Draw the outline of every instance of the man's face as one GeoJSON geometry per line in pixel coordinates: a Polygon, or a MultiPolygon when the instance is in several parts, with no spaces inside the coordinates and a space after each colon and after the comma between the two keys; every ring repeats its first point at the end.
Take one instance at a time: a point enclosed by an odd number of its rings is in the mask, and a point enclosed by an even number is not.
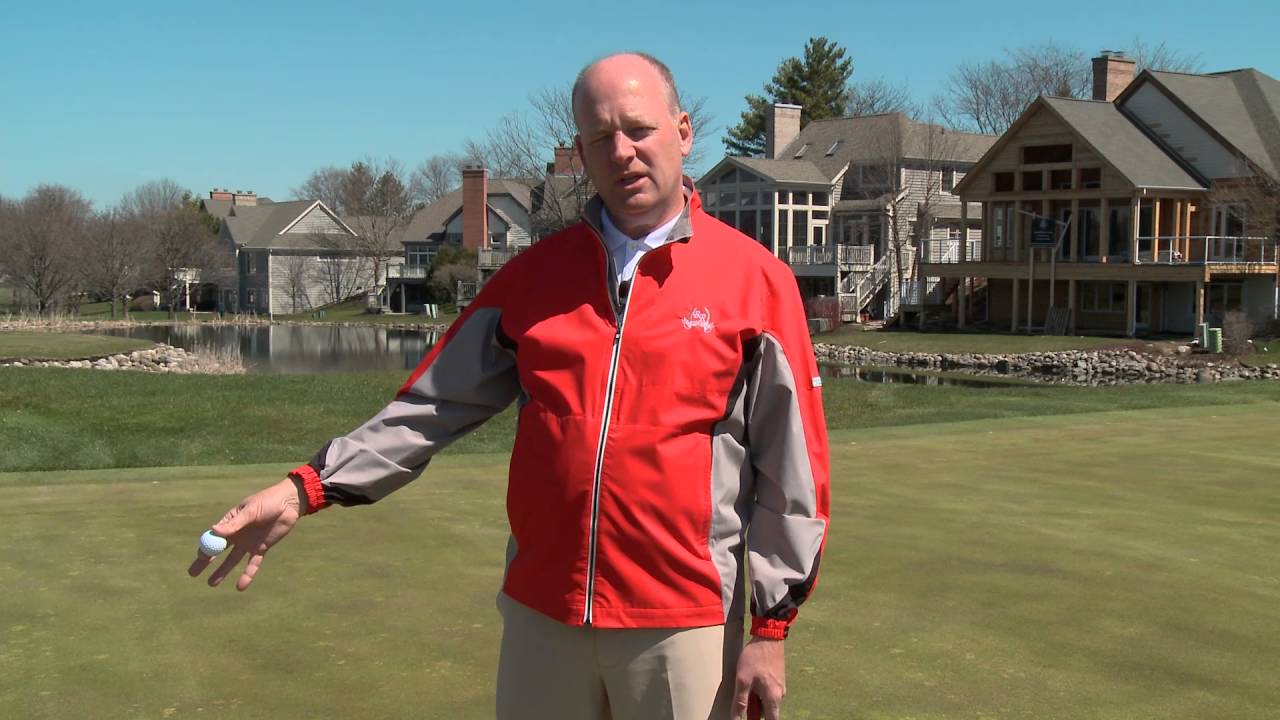
{"type": "Polygon", "coordinates": [[[575,142],[586,172],[600,195],[614,223],[624,232],[633,236],[650,231],[683,209],[682,160],[690,151],[693,136],[688,113],[673,111],[668,98],[668,91],[660,73],[640,57],[624,55],[607,59],[594,66],[584,78],[574,110],[579,132],[575,142]]]}

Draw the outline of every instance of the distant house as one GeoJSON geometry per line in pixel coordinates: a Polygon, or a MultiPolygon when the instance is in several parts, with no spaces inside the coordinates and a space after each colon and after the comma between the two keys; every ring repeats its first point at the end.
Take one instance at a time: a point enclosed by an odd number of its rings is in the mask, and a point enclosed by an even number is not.
{"type": "Polygon", "coordinates": [[[1069,332],[1112,333],[1190,333],[1200,321],[1220,322],[1226,311],[1242,310],[1256,323],[1277,316],[1277,264],[1276,259],[1277,187],[1280,182],[1280,82],[1252,68],[1204,75],[1146,71],[1134,78],[1134,60],[1106,52],[1094,60],[1093,100],[1038,97],[956,188],[964,207],[977,207],[985,229],[980,245],[963,247],[944,239],[934,242],[921,272],[984,290],[971,301],[965,291],[956,296],[956,320],[961,327],[974,321],[1027,330],[1043,325],[1051,309],[1069,332]]]}
{"type": "Polygon", "coordinates": [[[243,313],[293,314],[358,296],[378,295],[384,278],[375,277],[375,265],[392,266],[402,261],[402,254],[396,251],[379,254],[377,264],[369,250],[362,247],[356,229],[362,224],[358,218],[343,220],[319,200],[297,200],[253,205],[234,204],[226,209],[221,231],[226,250],[234,254],[237,283],[234,297],[227,298],[225,309],[243,313]]]}
{"type": "Polygon", "coordinates": [[[981,237],[978,217],[962,217],[953,187],[997,139],[993,136],[961,133],[913,120],[900,113],[815,121],[800,129],[800,106],[778,104],[767,119],[766,153],[764,158],[725,157],[697,182],[706,211],[760,242],[790,264],[805,296],[824,295],[839,298],[844,319],[851,319],[866,309],[878,314],[895,313],[901,294],[891,281],[900,271],[904,277],[912,277],[914,251],[920,237],[981,237]]]}

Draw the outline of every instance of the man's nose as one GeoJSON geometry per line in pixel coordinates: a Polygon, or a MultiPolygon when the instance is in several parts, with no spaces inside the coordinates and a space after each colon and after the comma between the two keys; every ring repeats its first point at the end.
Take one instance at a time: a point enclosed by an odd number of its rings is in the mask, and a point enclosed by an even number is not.
{"type": "Polygon", "coordinates": [[[624,133],[620,131],[613,134],[611,146],[611,159],[616,162],[622,164],[628,163],[635,155],[634,146],[630,138],[624,133]]]}

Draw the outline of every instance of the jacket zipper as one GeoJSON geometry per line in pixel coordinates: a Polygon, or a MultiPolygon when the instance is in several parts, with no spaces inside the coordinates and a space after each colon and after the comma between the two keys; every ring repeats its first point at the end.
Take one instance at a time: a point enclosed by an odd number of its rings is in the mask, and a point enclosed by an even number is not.
{"type": "MultiPolygon", "coordinates": [[[[612,413],[622,338],[634,288],[633,282],[619,315],[612,292],[609,301],[615,312],[616,325],[611,353],[609,374],[606,389],[606,395],[594,469],[591,518],[589,536],[588,571],[583,624],[589,626],[593,621],[593,605],[597,558],[599,507],[602,479],[602,471],[604,455],[612,413]]],[[[612,265],[611,252],[602,237],[598,237],[606,255],[606,273],[613,272],[616,279],[616,272],[612,265]]],[[[638,275],[640,266],[646,258],[642,256],[633,272],[632,279],[638,275]]],[[[606,288],[610,278],[606,275],[606,288]]]]}

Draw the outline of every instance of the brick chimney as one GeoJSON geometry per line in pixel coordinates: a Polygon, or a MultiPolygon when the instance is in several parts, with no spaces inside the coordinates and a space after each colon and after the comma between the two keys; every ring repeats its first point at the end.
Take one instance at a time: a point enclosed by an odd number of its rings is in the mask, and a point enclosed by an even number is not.
{"type": "Polygon", "coordinates": [[[225,200],[234,202],[234,194],[229,191],[224,189],[214,188],[209,193],[209,200],[225,200]]]}
{"type": "Polygon", "coordinates": [[[1102,50],[1098,57],[1092,58],[1093,80],[1093,100],[1112,102],[1126,88],[1133,79],[1135,74],[1135,61],[1124,56],[1123,51],[1102,50]]]}
{"type": "Polygon", "coordinates": [[[554,162],[550,170],[553,175],[563,175],[580,174],[584,171],[581,161],[573,147],[559,146],[554,149],[554,162]]]}
{"type": "Polygon", "coordinates": [[[463,247],[469,249],[489,248],[489,235],[487,225],[487,169],[478,165],[467,165],[462,171],[463,211],[463,247]]]}
{"type": "Polygon", "coordinates": [[[233,195],[233,204],[239,206],[256,206],[258,199],[255,192],[250,190],[237,190],[233,195]]]}
{"type": "Polygon", "coordinates": [[[800,131],[801,105],[777,103],[773,105],[770,113],[766,115],[766,139],[765,158],[774,159],[781,150],[797,137],[800,131]]]}

